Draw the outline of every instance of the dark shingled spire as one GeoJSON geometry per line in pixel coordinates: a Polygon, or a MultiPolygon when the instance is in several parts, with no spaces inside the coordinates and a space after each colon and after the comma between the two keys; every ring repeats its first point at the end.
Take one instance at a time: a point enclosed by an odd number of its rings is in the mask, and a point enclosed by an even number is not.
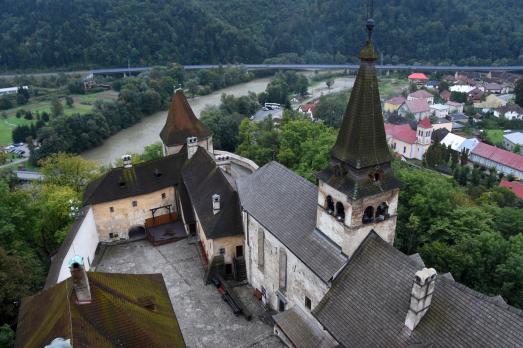
{"type": "Polygon", "coordinates": [[[166,122],[160,134],[161,139],[166,146],[173,146],[185,144],[188,137],[196,136],[200,140],[208,137],[212,134],[194,114],[182,90],[176,90],[171,103],[166,122]]]}
{"type": "MultiPolygon", "coordinates": [[[[375,66],[375,62],[378,56],[372,43],[372,31],[374,27],[374,20],[369,17],[367,21],[368,39],[366,45],[360,52],[361,63],[336,142],[331,152],[331,167],[317,174],[318,179],[343,192],[353,200],[391,190],[399,187],[400,183],[393,175],[390,165],[392,158],[387,144],[375,66]]],[[[371,16],[372,8],[371,4],[369,16],[371,16]]]]}
{"type": "Polygon", "coordinates": [[[346,111],[339,132],[336,143],[331,153],[334,158],[356,169],[371,167],[390,162],[391,156],[387,145],[375,66],[375,62],[378,57],[372,43],[372,30],[374,26],[374,22],[370,17],[367,21],[367,27],[369,34],[366,45],[360,52],[361,63],[346,111]]]}

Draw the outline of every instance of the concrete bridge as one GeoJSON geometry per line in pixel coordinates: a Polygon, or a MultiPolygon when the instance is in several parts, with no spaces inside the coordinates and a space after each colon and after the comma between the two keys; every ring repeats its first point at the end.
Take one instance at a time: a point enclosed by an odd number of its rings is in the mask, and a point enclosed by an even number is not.
{"type": "MultiPolygon", "coordinates": [[[[248,70],[345,70],[355,70],[359,68],[359,64],[230,64],[226,65],[212,64],[204,64],[202,65],[183,65],[183,68],[187,70],[213,69],[229,67],[242,67],[248,70]]],[[[400,65],[376,65],[377,70],[398,71],[416,71],[435,72],[439,71],[450,72],[457,72],[469,71],[482,72],[523,72],[523,65],[505,66],[465,66],[411,65],[398,64],[400,65]]],[[[88,72],[95,75],[99,74],[103,75],[137,73],[150,70],[153,67],[130,67],[114,68],[94,69],[88,72]]]]}

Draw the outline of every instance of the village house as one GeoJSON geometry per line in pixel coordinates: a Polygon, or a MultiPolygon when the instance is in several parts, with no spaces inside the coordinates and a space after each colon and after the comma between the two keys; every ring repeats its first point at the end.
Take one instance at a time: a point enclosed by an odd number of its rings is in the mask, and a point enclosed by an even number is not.
{"type": "Polygon", "coordinates": [[[448,101],[444,104],[447,105],[449,108],[449,114],[456,113],[463,113],[464,105],[463,103],[456,102],[452,101],[448,101]]]}
{"type": "Polygon", "coordinates": [[[509,120],[518,119],[523,119],[523,108],[516,104],[506,104],[506,105],[498,107],[493,111],[493,115],[496,117],[503,117],[509,120]]]}
{"type": "Polygon", "coordinates": [[[484,101],[481,101],[473,104],[474,108],[486,109],[490,109],[492,110],[502,106],[504,106],[508,103],[506,101],[493,94],[489,94],[484,101]]]}
{"type": "Polygon", "coordinates": [[[418,121],[429,116],[431,112],[429,105],[425,99],[421,99],[417,100],[406,100],[398,110],[398,114],[404,117],[411,113],[418,121]]]}
{"type": "Polygon", "coordinates": [[[430,147],[433,128],[429,118],[424,118],[418,122],[414,130],[409,123],[407,123],[398,125],[386,123],[385,128],[387,142],[394,152],[408,159],[415,159],[422,160],[428,148],[430,147]]]}
{"type": "Polygon", "coordinates": [[[474,103],[474,104],[481,103],[485,95],[484,91],[478,88],[475,88],[468,93],[468,101],[474,103]]]}
{"type": "Polygon", "coordinates": [[[518,181],[510,181],[504,180],[500,182],[499,186],[507,188],[513,192],[520,200],[523,200],[523,183],[518,181]]]}
{"type": "Polygon", "coordinates": [[[413,73],[408,76],[408,78],[409,82],[418,86],[419,87],[423,86],[429,79],[428,78],[425,74],[421,73],[413,73]]]}
{"type": "Polygon", "coordinates": [[[315,110],[318,105],[320,101],[320,99],[315,99],[317,100],[314,100],[309,103],[304,104],[299,106],[298,111],[305,114],[309,116],[309,118],[314,119],[314,114],[315,110]]]}
{"type": "Polygon", "coordinates": [[[521,132],[513,132],[515,133],[504,134],[503,137],[503,146],[508,150],[514,152],[514,150],[518,145],[520,149],[519,153],[523,156],[523,133],[521,132]]]}
{"type": "Polygon", "coordinates": [[[443,90],[445,91],[440,92],[440,96],[443,100],[448,101],[450,101],[451,97],[451,92],[447,90],[443,90]]]}
{"type": "Polygon", "coordinates": [[[500,84],[493,82],[489,83],[487,83],[484,85],[484,89],[486,93],[491,94],[499,94],[508,93],[508,92],[507,88],[500,84]]]}
{"type": "Polygon", "coordinates": [[[433,131],[435,131],[441,129],[445,129],[449,132],[452,132],[453,128],[453,122],[451,121],[447,118],[439,118],[433,121],[435,122],[432,122],[431,120],[433,131]]]}
{"type": "Polygon", "coordinates": [[[439,142],[446,147],[450,147],[454,151],[461,153],[463,151],[467,151],[469,154],[475,146],[479,144],[479,140],[475,138],[470,138],[468,139],[453,133],[449,133],[439,142]]]}
{"type": "Polygon", "coordinates": [[[477,89],[475,88],[477,87],[466,84],[467,85],[463,85],[457,84],[459,85],[454,85],[449,87],[450,92],[464,93],[469,94],[472,90],[477,89]]]}
{"type": "Polygon", "coordinates": [[[448,105],[442,104],[432,104],[434,105],[430,105],[431,114],[438,118],[445,118],[449,113],[450,108],[448,105]]]}
{"type": "Polygon", "coordinates": [[[506,175],[512,175],[519,179],[523,179],[523,156],[485,143],[480,142],[478,145],[473,148],[468,159],[472,162],[487,168],[495,168],[497,171],[506,175]]]}
{"type": "Polygon", "coordinates": [[[431,106],[434,102],[434,96],[429,92],[425,90],[419,90],[409,94],[407,97],[407,101],[425,100],[431,106]]]}
{"type": "Polygon", "coordinates": [[[405,97],[401,96],[396,96],[384,102],[383,111],[391,113],[397,111],[405,101],[405,97]]]}

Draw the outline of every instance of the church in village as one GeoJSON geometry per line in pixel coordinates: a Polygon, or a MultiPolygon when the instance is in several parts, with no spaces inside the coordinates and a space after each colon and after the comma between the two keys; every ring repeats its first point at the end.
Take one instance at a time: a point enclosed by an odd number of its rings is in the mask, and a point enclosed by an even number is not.
{"type": "Polygon", "coordinates": [[[523,312],[506,304],[502,298],[484,295],[455,282],[451,274],[440,274],[425,265],[419,254],[405,255],[394,247],[399,192],[402,185],[392,171],[392,157],[385,131],[375,65],[377,57],[372,40],[373,20],[367,22],[368,39],[360,54],[360,67],[327,168],[316,174],[317,184],[311,183],[279,163],[272,161],[260,168],[251,160],[214,149],[211,133],[194,114],[182,90],[175,91],[165,125],[160,134],[165,155],[160,159],[134,165],[129,157],[124,157],[123,166],[111,170],[89,185],[84,196],[84,208],[53,260],[44,291],[24,300],[19,317],[16,347],[43,347],[57,337],[73,339],[84,346],[171,347],[183,346],[183,339],[161,275],[121,275],[96,272],[96,256],[104,245],[145,237],[154,245],[191,239],[202,255],[203,267],[209,272],[218,272],[226,279],[245,280],[252,286],[255,298],[273,313],[274,332],[288,347],[523,347],[523,312]],[[119,318],[130,325],[113,325],[109,317],[119,318]],[[138,346],[129,328],[143,335],[138,346]],[[94,316],[103,316],[96,327],[90,325],[94,316]],[[68,301],[61,301],[57,294],[66,292],[68,301]],[[120,344],[111,345],[116,337],[120,344]],[[51,319],[50,312],[59,313],[51,319]]]}

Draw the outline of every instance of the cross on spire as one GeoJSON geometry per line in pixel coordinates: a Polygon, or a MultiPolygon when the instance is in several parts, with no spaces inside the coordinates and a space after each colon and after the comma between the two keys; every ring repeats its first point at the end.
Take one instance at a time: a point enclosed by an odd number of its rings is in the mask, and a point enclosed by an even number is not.
{"type": "Polygon", "coordinates": [[[366,25],[368,33],[368,41],[370,42],[372,38],[372,33],[375,23],[373,19],[374,1],[372,0],[368,0],[367,5],[367,21],[366,25]]]}

